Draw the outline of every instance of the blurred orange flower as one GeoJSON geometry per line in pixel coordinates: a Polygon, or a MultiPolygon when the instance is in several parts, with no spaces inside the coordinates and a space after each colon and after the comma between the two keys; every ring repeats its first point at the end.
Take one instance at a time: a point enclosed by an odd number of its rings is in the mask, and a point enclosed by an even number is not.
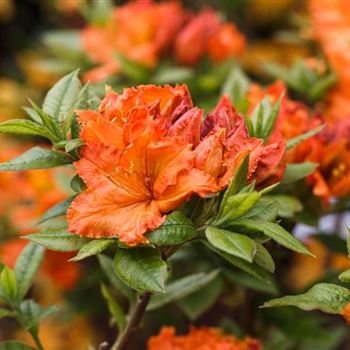
{"type": "Polygon", "coordinates": [[[212,114],[209,115],[201,126],[203,111],[193,106],[192,101],[186,86],[167,86],[161,87],[147,85],[124,90],[122,95],[109,90],[98,111],[86,110],[78,111],[81,126],[81,137],[86,144],[81,153],[82,157],[75,165],[79,174],[89,188],[74,200],[67,213],[70,231],[88,237],[118,236],[121,241],[132,246],[147,242],[145,233],[160,226],[165,221],[165,215],[195,194],[202,196],[219,191],[228,185],[246,154],[251,153],[249,180],[265,181],[274,175],[285,152],[284,140],[274,142],[265,146],[262,140],[249,137],[243,117],[236,112],[226,96],[222,99],[212,114]]]}
{"type": "Polygon", "coordinates": [[[148,350],[263,350],[261,343],[257,340],[248,337],[243,340],[240,340],[233,336],[223,334],[220,329],[203,327],[199,328],[191,328],[190,332],[187,335],[177,336],[173,327],[163,327],[161,330],[159,335],[151,337],[148,342],[148,350]]]}
{"type": "Polygon", "coordinates": [[[344,318],[347,324],[350,326],[350,302],[348,303],[347,303],[341,312],[341,314],[344,318]]]}
{"type": "Polygon", "coordinates": [[[161,3],[155,3],[150,0],[137,0],[115,8],[110,21],[103,26],[95,26],[87,27],[81,31],[81,39],[84,51],[93,62],[100,65],[85,74],[85,80],[98,81],[108,78],[112,74],[116,73],[121,69],[116,56],[119,53],[124,55],[131,60],[149,67],[153,67],[157,64],[160,54],[170,47],[172,41],[186,17],[186,13],[179,2],[175,1],[169,1],[161,3]]]}
{"type": "Polygon", "coordinates": [[[245,37],[241,34],[233,23],[223,23],[220,19],[217,13],[210,9],[201,10],[199,14],[194,16],[179,33],[176,38],[175,45],[175,54],[176,60],[180,63],[190,65],[197,64],[204,55],[208,55],[213,62],[219,62],[229,58],[240,56],[244,52],[245,46],[245,37]]]}
{"type": "Polygon", "coordinates": [[[337,78],[337,84],[327,95],[326,99],[325,114],[328,121],[333,122],[342,119],[347,119],[350,115],[350,92],[349,88],[350,80],[350,55],[349,51],[350,39],[350,4],[348,1],[338,0],[329,1],[323,0],[309,0],[309,10],[311,18],[313,33],[314,38],[319,42],[324,53],[333,70],[335,71],[337,78]]]}

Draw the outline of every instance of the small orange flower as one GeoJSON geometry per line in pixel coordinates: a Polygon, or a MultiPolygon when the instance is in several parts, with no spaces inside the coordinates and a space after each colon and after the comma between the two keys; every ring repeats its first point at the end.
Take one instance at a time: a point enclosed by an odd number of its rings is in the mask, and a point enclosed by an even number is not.
{"type": "Polygon", "coordinates": [[[165,215],[195,194],[202,196],[219,191],[227,186],[246,155],[251,154],[249,176],[248,181],[256,180],[259,184],[280,177],[279,167],[285,151],[284,141],[275,139],[268,145],[263,145],[263,140],[249,137],[243,117],[237,113],[227,97],[223,97],[215,110],[202,122],[203,111],[193,106],[188,90],[185,86],[174,87],[145,85],[137,88],[125,89],[122,95],[109,90],[98,111],[86,110],[78,111],[81,128],[81,137],[86,144],[81,153],[82,157],[75,165],[79,174],[89,188],[76,198],[69,209],[67,215],[70,231],[83,236],[92,237],[118,236],[121,241],[132,246],[147,242],[145,233],[160,226],[165,221],[165,215]]]}
{"type": "Polygon", "coordinates": [[[344,307],[341,312],[341,314],[344,318],[348,326],[349,325],[350,327],[350,302],[348,303],[344,306],[344,307]]]}
{"type": "Polygon", "coordinates": [[[223,334],[220,329],[203,327],[199,328],[191,328],[188,334],[180,336],[175,334],[175,329],[171,327],[163,327],[161,330],[159,335],[151,337],[148,342],[148,350],[263,350],[261,343],[257,340],[248,337],[243,340],[240,340],[233,336],[223,334]]]}
{"type": "Polygon", "coordinates": [[[120,53],[124,55],[129,59],[149,67],[154,67],[158,61],[159,55],[169,48],[173,39],[187,15],[179,2],[171,1],[160,3],[153,3],[153,1],[137,0],[115,8],[110,21],[102,27],[87,27],[81,31],[81,40],[84,50],[90,59],[100,65],[86,73],[85,80],[97,81],[108,78],[112,74],[119,72],[120,67],[115,54],[120,53]]]}
{"type": "Polygon", "coordinates": [[[175,55],[178,62],[189,65],[193,65],[199,62],[202,57],[207,54],[215,62],[219,62],[232,57],[236,57],[241,55],[245,48],[245,39],[233,23],[222,23],[217,13],[209,9],[202,11],[191,19],[187,25],[181,30],[176,39],[175,44],[175,55]]]}

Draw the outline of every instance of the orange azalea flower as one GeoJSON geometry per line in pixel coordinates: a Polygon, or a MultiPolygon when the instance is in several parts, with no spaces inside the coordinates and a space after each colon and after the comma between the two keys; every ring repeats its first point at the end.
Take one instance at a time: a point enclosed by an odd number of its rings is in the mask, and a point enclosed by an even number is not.
{"type": "Polygon", "coordinates": [[[206,53],[215,62],[219,62],[232,57],[236,57],[241,55],[245,48],[245,39],[233,23],[222,23],[217,13],[209,9],[202,11],[191,19],[187,25],[181,30],[176,39],[175,44],[175,55],[178,62],[189,65],[195,65],[206,53]]]}
{"type": "Polygon", "coordinates": [[[163,327],[161,330],[159,335],[151,337],[148,342],[148,350],[263,350],[261,343],[257,340],[248,337],[243,340],[240,340],[233,336],[223,334],[221,330],[214,328],[200,327],[202,328],[191,328],[190,332],[187,335],[177,336],[173,327],[163,327]]]}
{"type": "Polygon", "coordinates": [[[173,87],[169,86],[161,87],[148,85],[135,88],[125,89],[122,95],[109,91],[98,111],[86,110],[78,111],[81,126],[81,137],[86,144],[81,153],[82,157],[75,165],[79,174],[89,188],[74,200],[67,213],[70,231],[88,237],[118,236],[121,241],[132,246],[147,242],[145,233],[160,226],[165,221],[165,214],[171,211],[195,194],[202,196],[219,191],[227,186],[246,154],[251,153],[249,180],[260,182],[268,180],[276,171],[285,151],[284,140],[277,141],[265,146],[262,140],[249,137],[243,117],[236,112],[227,97],[223,98],[215,110],[201,124],[203,111],[193,106],[188,90],[185,86],[173,87]]]}
{"type": "Polygon", "coordinates": [[[348,303],[347,303],[341,312],[341,314],[344,318],[348,326],[349,325],[350,327],[350,302],[348,303]]]}
{"type": "Polygon", "coordinates": [[[111,20],[104,27],[86,27],[81,33],[81,39],[84,50],[92,61],[100,65],[86,73],[85,79],[95,81],[105,79],[112,74],[117,73],[120,69],[116,56],[117,53],[121,53],[129,59],[149,67],[154,67],[158,61],[159,55],[163,53],[170,45],[175,35],[186,18],[186,14],[179,2],[171,1],[160,3],[153,3],[153,1],[137,0],[115,8],[111,20]]]}

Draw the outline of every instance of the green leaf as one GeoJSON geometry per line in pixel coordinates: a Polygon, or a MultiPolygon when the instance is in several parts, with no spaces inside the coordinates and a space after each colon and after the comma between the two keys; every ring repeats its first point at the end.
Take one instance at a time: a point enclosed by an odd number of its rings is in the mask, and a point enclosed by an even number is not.
{"type": "Polygon", "coordinates": [[[56,137],[50,130],[46,129],[43,125],[29,120],[21,119],[11,119],[0,123],[0,133],[7,133],[17,135],[22,135],[39,136],[47,138],[54,141],[56,137]]]}
{"type": "Polygon", "coordinates": [[[14,315],[14,313],[9,310],[0,308],[0,319],[2,318],[9,317],[13,317],[14,315]]]}
{"type": "Polygon", "coordinates": [[[105,250],[110,246],[117,243],[116,242],[116,241],[112,239],[94,239],[96,240],[92,240],[84,245],[79,251],[77,255],[71,259],[69,260],[72,261],[79,261],[91,256],[97,255],[105,250]]]}
{"type": "Polygon", "coordinates": [[[186,67],[180,67],[173,66],[169,67],[166,67],[160,68],[157,72],[152,78],[153,83],[156,84],[169,84],[182,83],[194,77],[194,70],[190,68],[186,67]]]}
{"type": "Polygon", "coordinates": [[[195,292],[180,300],[177,303],[186,315],[191,321],[195,320],[214,305],[219,296],[222,291],[223,286],[223,282],[221,278],[215,278],[203,288],[199,289],[195,292]]]}
{"type": "Polygon", "coordinates": [[[266,221],[272,221],[277,217],[279,208],[278,203],[274,201],[268,200],[264,197],[260,199],[260,200],[249,212],[242,216],[241,219],[245,218],[261,220],[266,221]]]}
{"type": "Polygon", "coordinates": [[[132,302],[135,298],[135,293],[125,284],[118,278],[114,269],[112,259],[103,254],[99,254],[98,256],[98,260],[101,267],[101,268],[109,280],[116,289],[127,298],[132,302]]]}
{"type": "Polygon", "coordinates": [[[182,243],[195,237],[197,233],[195,228],[191,220],[186,217],[183,213],[179,211],[175,211],[168,215],[164,224],[157,229],[149,233],[147,237],[151,244],[158,246],[167,245],[177,245],[182,243]]]}
{"type": "Polygon", "coordinates": [[[324,127],[325,126],[324,124],[308,132],[290,139],[287,141],[287,145],[286,147],[288,151],[304,141],[315,135],[321,131],[324,127]]]}
{"type": "Polygon", "coordinates": [[[33,243],[29,243],[23,250],[20,255],[17,259],[15,264],[14,271],[17,282],[17,299],[22,300],[32,285],[33,281],[43,259],[44,255],[44,248],[40,246],[33,243]]]}
{"type": "Polygon", "coordinates": [[[256,251],[256,245],[254,241],[248,237],[244,235],[224,230],[214,227],[208,227],[205,232],[205,234],[209,242],[216,248],[229,254],[240,258],[249,262],[252,262],[256,251]]]}
{"type": "Polygon", "coordinates": [[[235,106],[239,103],[246,94],[250,86],[250,82],[248,78],[244,73],[238,66],[234,66],[229,74],[222,87],[221,95],[228,95],[235,106]]]}
{"type": "Polygon", "coordinates": [[[75,105],[78,99],[79,93],[82,87],[81,83],[78,77],[79,70],[76,70],[71,73],[67,75],[62,78],[50,89],[45,98],[43,105],[43,111],[55,119],[60,123],[62,122],[75,105]]]}
{"type": "Polygon", "coordinates": [[[27,299],[20,303],[18,311],[19,315],[19,320],[24,327],[30,332],[37,334],[38,332],[39,323],[45,318],[58,310],[57,306],[51,306],[45,309],[31,299],[27,299]]]}
{"type": "Polygon", "coordinates": [[[249,157],[247,156],[243,161],[237,171],[235,175],[232,179],[229,186],[225,192],[219,209],[218,217],[220,217],[222,214],[227,204],[228,200],[230,197],[238,192],[246,185],[249,165],[249,157]]]}
{"type": "Polygon", "coordinates": [[[275,264],[270,254],[266,248],[261,244],[257,243],[256,245],[257,249],[254,258],[254,262],[261,267],[269,272],[274,273],[275,269],[275,264]]]}
{"type": "Polygon", "coordinates": [[[42,120],[39,114],[39,113],[36,112],[34,108],[32,108],[24,106],[22,108],[30,118],[31,119],[35,122],[39,124],[42,124],[42,120]]]}
{"type": "Polygon", "coordinates": [[[72,179],[70,183],[72,190],[78,193],[82,192],[83,191],[87,188],[86,184],[84,182],[78,174],[76,174],[72,179]]]}
{"type": "Polygon", "coordinates": [[[5,299],[10,301],[11,302],[15,302],[17,298],[18,289],[15,275],[13,271],[9,268],[8,267],[4,267],[0,275],[0,279],[1,293],[5,299]]]}
{"type": "Polygon", "coordinates": [[[283,98],[283,94],[282,94],[272,108],[269,96],[264,97],[260,103],[258,104],[250,117],[250,136],[255,136],[263,139],[267,141],[272,132],[280,110],[281,104],[283,98]]]}
{"type": "Polygon", "coordinates": [[[304,294],[292,296],[287,296],[271,300],[265,303],[262,307],[267,308],[271,307],[290,306],[295,306],[306,311],[317,309],[327,313],[335,314],[339,314],[347,303],[350,302],[350,291],[343,287],[327,283],[321,283],[314,286],[304,294]]]}
{"type": "Polygon", "coordinates": [[[289,249],[302,254],[306,255],[313,256],[302,243],[298,240],[282,227],[276,223],[261,221],[263,220],[241,219],[235,222],[235,226],[240,226],[245,228],[253,232],[261,232],[283,246],[289,249]]]}
{"type": "Polygon", "coordinates": [[[39,147],[34,147],[29,150],[16,158],[6,162],[0,164],[0,171],[17,171],[24,170],[43,169],[65,165],[72,163],[73,159],[66,154],[62,153],[39,147]]]}
{"type": "Polygon", "coordinates": [[[305,162],[303,163],[287,164],[283,179],[282,178],[281,184],[288,184],[302,179],[312,174],[319,164],[315,163],[309,162],[305,162]]]}
{"type": "Polygon", "coordinates": [[[278,289],[274,281],[269,275],[269,279],[259,279],[252,275],[236,269],[230,269],[224,268],[224,277],[236,286],[240,286],[263,293],[273,295],[278,295],[278,289]]]}
{"type": "Polygon", "coordinates": [[[6,341],[0,343],[0,350],[35,350],[35,348],[18,341],[6,341]]]}
{"type": "Polygon", "coordinates": [[[270,276],[262,269],[260,267],[246,261],[240,258],[233,256],[222,251],[209,244],[210,243],[203,241],[205,242],[202,242],[208,249],[214,252],[220,256],[232,265],[253,276],[260,280],[266,281],[270,281],[270,276]]]}
{"type": "Polygon", "coordinates": [[[113,296],[107,287],[103,284],[101,286],[101,292],[103,296],[107,303],[109,311],[114,321],[117,325],[118,327],[118,331],[121,332],[125,328],[126,322],[126,318],[124,312],[122,308],[113,296]]]}
{"type": "Polygon", "coordinates": [[[114,258],[114,265],[115,271],[120,279],[131,288],[138,291],[158,292],[165,293],[165,283],[167,276],[167,265],[161,258],[157,250],[147,247],[138,247],[140,248],[124,249],[118,249],[118,250],[114,258]]]}
{"type": "Polygon", "coordinates": [[[288,195],[284,195],[280,194],[282,195],[277,195],[265,196],[265,199],[277,202],[279,207],[278,214],[280,217],[287,218],[293,218],[295,214],[295,213],[300,212],[303,208],[303,207],[299,199],[296,198],[288,195]]]}
{"type": "Polygon", "coordinates": [[[70,205],[75,198],[75,196],[72,196],[63,201],[61,202],[60,202],[47,210],[40,218],[38,222],[39,224],[44,222],[48,220],[65,214],[70,205]]]}
{"type": "Polygon", "coordinates": [[[70,233],[65,229],[57,229],[55,230],[48,230],[37,233],[26,235],[24,238],[41,245],[51,250],[65,252],[76,251],[80,249],[87,243],[90,241],[89,239],[70,233]]]}
{"type": "Polygon", "coordinates": [[[226,224],[227,225],[231,223],[236,219],[244,215],[260,200],[261,196],[259,192],[254,191],[249,193],[239,193],[228,198],[226,206],[223,209],[221,216],[216,221],[216,225],[226,224]]]}
{"type": "Polygon", "coordinates": [[[179,300],[203,288],[217,277],[220,271],[221,270],[214,270],[208,273],[204,273],[204,272],[191,275],[181,278],[171,283],[167,286],[165,294],[160,294],[153,296],[146,310],[154,310],[172,302],[179,300]]]}
{"type": "Polygon", "coordinates": [[[340,281],[344,283],[350,283],[350,269],[349,269],[345,271],[340,274],[339,277],[340,281]]]}
{"type": "Polygon", "coordinates": [[[71,140],[66,141],[65,148],[65,152],[70,152],[78,148],[79,148],[84,145],[84,143],[80,138],[76,138],[71,140]]]}
{"type": "Polygon", "coordinates": [[[146,80],[148,76],[149,72],[149,71],[148,67],[142,64],[136,62],[129,59],[121,53],[117,53],[116,58],[121,67],[121,71],[128,77],[136,81],[141,82],[146,80]]]}

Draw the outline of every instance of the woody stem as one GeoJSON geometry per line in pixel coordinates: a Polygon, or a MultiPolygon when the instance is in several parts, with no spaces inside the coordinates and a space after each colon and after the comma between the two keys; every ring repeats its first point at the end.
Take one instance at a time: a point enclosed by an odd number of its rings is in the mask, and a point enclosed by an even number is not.
{"type": "Polygon", "coordinates": [[[132,309],[129,316],[128,323],[126,327],[112,347],[111,350],[127,350],[128,346],[133,335],[137,330],[142,320],[144,313],[149,302],[151,296],[151,292],[143,292],[140,296],[137,302],[132,309]]]}

